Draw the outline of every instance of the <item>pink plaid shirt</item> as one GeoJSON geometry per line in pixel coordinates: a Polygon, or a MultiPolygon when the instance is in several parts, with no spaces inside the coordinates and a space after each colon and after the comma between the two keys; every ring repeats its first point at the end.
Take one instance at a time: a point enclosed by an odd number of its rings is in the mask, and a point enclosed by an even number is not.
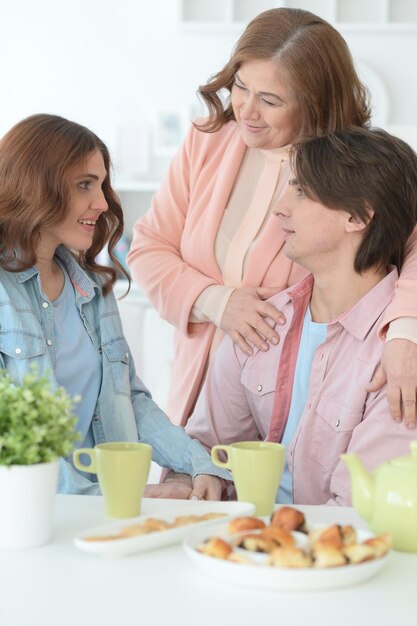
{"type": "MultiPolygon", "coordinates": [[[[377,334],[384,312],[392,299],[398,274],[395,268],[348,311],[328,325],[327,338],[317,350],[312,363],[307,401],[287,453],[289,465],[292,474],[294,503],[351,505],[350,480],[345,464],[338,459],[342,452],[357,452],[368,469],[373,469],[387,459],[409,453],[409,441],[417,437],[416,433],[393,421],[389,413],[385,386],[376,393],[367,393],[365,387],[370,380],[380,360],[384,344],[377,334]]],[[[265,439],[279,442],[283,435],[289,411],[296,361],[304,316],[311,297],[313,280],[312,275],[269,300],[286,316],[286,324],[277,326],[282,341],[265,352],[257,351],[249,358],[226,337],[220,345],[193,414],[186,426],[186,432],[209,448],[218,443],[226,444],[242,440],[265,439]]]]}

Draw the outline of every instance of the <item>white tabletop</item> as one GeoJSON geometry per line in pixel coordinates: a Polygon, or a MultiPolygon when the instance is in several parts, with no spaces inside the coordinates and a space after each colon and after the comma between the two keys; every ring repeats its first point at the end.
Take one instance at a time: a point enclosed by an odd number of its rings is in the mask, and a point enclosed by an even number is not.
{"type": "MultiPolygon", "coordinates": [[[[254,591],[216,582],[199,571],[178,546],[120,559],[107,559],[79,551],[71,542],[75,533],[109,522],[104,516],[102,498],[85,496],[57,496],[52,542],[45,547],[29,550],[0,552],[0,626],[94,626],[255,626],[278,624],[282,626],[324,626],[331,624],[337,626],[368,625],[389,626],[415,624],[417,619],[417,555],[395,552],[386,567],[374,578],[360,585],[332,591],[306,592],[288,592],[254,591]]],[[[353,523],[358,527],[367,528],[350,508],[326,507],[298,507],[305,512],[310,523],[325,522],[353,523]]],[[[169,507],[178,507],[179,501],[144,499],[141,513],[157,514],[169,507]]]]}

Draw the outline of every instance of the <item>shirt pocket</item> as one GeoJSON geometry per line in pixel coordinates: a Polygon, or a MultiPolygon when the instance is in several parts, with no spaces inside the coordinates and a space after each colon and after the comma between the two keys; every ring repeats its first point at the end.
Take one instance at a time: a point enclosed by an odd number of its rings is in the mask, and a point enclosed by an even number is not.
{"type": "Polygon", "coordinates": [[[131,396],[130,377],[130,370],[129,365],[130,355],[128,345],[124,338],[117,338],[110,341],[102,346],[102,351],[108,365],[112,381],[113,387],[116,393],[131,396]]]}
{"type": "Polygon", "coordinates": [[[255,397],[263,398],[264,399],[270,394],[274,394],[276,382],[276,371],[267,370],[262,368],[244,368],[241,375],[241,382],[248,392],[255,397]]]}
{"type": "Polygon", "coordinates": [[[322,397],[317,405],[313,429],[310,440],[310,456],[318,462],[330,472],[334,471],[336,466],[339,461],[339,457],[348,447],[353,431],[356,427],[362,421],[364,408],[363,406],[351,406],[345,405],[329,397],[322,397]]]}
{"type": "Polygon", "coordinates": [[[21,330],[17,331],[10,330],[0,335],[0,352],[10,358],[14,358],[19,360],[23,360],[43,355],[46,351],[45,341],[43,337],[25,332],[21,330]]]}
{"type": "Polygon", "coordinates": [[[3,332],[0,336],[0,353],[4,362],[4,366],[14,380],[21,381],[32,364],[38,366],[40,375],[44,370],[45,363],[44,361],[47,350],[44,338],[45,337],[26,332],[21,329],[15,330],[11,329],[3,332]]]}

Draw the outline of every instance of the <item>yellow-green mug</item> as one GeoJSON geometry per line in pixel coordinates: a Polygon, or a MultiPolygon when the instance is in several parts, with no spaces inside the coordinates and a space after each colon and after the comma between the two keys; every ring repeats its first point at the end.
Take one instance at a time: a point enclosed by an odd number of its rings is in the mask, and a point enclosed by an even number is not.
{"type": "Polygon", "coordinates": [[[229,445],[217,445],[212,448],[211,453],[212,460],[215,465],[231,470],[238,500],[250,502],[256,505],[255,514],[262,516],[270,515],[273,509],[285,462],[285,448],[282,444],[270,442],[251,441],[247,442],[239,442],[229,445]],[[227,456],[226,462],[221,461],[217,455],[222,450],[227,456]]]}
{"type": "Polygon", "coordinates": [[[142,499],[149,472],[152,454],[152,449],[151,445],[140,443],[112,442],[97,445],[93,448],[78,448],[73,455],[74,466],[79,470],[97,474],[100,488],[104,497],[106,512],[108,516],[118,518],[128,518],[138,516],[140,512],[142,499]],[[81,454],[89,457],[90,463],[86,466],[80,459],[81,454]]]}

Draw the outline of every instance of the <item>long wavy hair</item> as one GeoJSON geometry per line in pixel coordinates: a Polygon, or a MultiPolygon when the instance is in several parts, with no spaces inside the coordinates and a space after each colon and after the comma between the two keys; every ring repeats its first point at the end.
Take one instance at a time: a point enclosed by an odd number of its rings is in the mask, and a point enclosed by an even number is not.
{"type": "Polygon", "coordinates": [[[263,12],[251,21],[237,42],[228,63],[204,85],[200,86],[198,92],[208,108],[208,118],[194,125],[204,132],[216,132],[228,121],[236,119],[229,99],[236,73],[244,62],[269,60],[276,62],[283,73],[295,104],[300,123],[299,139],[342,130],[349,125],[364,126],[370,122],[370,108],[366,88],[358,78],[348,46],[342,36],[328,22],[309,12],[300,9],[278,8],[263,12]]]}
{"type": "Polygon", "coordinates": [[[116,268],[101,265],[96,262],[97,255],[107,244],[111,262],[130,280],[128,274],[113,255],[114,248],[123,233],[124,222],[122,209],[118,198],[111,185],[110,174],[111,161],[107,147],[93,132],[81,125],[58,116],[46,114],[36,114],[16,124],[0,141],[0,266],[9,271],[23,271],[36,264],[36,253],[42,230],[58,225],[63,222],[69,212],[70,200],[69,172],[72,168],[86,161],[93,151],[100,150],[107,173],[102,187],[109,209],[100,215],[95,227],[92,245],[87,251],[74,253],[81,267],[103,275],[103,294],[107,295],[116,280],[116,268]]]}

